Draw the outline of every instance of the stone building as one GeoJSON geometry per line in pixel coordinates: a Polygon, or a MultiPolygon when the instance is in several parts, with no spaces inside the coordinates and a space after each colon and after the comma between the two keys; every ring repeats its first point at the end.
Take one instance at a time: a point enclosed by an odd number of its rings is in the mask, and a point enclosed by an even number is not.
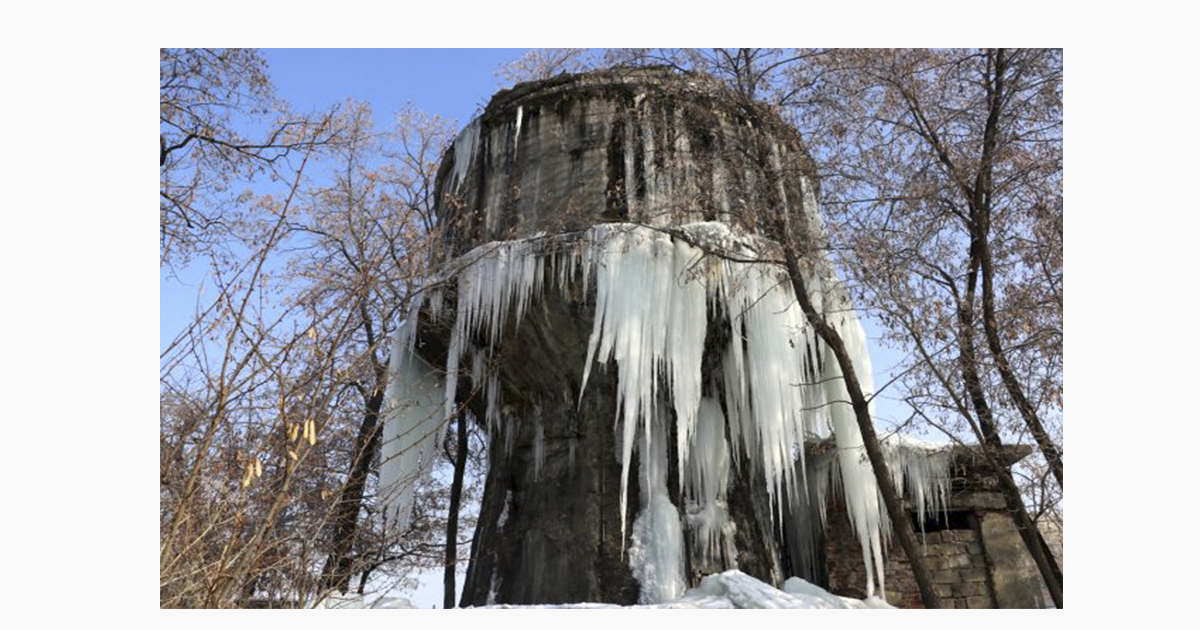
{"type": "MultiPolygon", "coordinates": [[[[1005,506],[1005,501],[996,488],[996,481],[983,462],[966,446],[949,447],[948,501],[940,512],[920,519],[910,495],[904,498],[938,594],[948,608],[1043,608],[1050,602],[1043,594],[1042,580],[1005,506]]],[[[840,595],[862,598],[866,579],[861,551],[845,516],[841,501],[829,500],[826,524],[817,534],[818,551],[810,569],[800,571],[801,576],[840,595]]],[[[887,602],[899,607],[920,609],[923,605],[904,550],[892,544],[885,564],[887,602]]],[[[1005,453],[1006,463],[1013,464],[1031,453],[1031,446],[1007,446],[1005,453]]]]}

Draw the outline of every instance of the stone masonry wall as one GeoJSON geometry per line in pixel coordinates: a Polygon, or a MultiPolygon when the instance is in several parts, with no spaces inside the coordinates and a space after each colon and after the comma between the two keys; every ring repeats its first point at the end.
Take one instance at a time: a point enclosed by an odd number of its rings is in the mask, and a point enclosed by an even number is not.
{"type": "MultiPolygon", "coordinates": [[[[996,602],[990,588],[987,561],[975,531],[970,529],[949,529],[926,534],[923,555],[932,574],[935,590],[947,606],[952,605],[956,608],[996,608],[996,602]]],[[[905,567],[903,573],[911,583],[911,592],[907,594],[920,605],[920,597],[910,571],[905,567]]],[[[895,556],[903,556],[903,550],[898,548],[895,556]]]]}
{"type": "MultiPolygon", "coordinates": [[[[936,590],[945,606],[959,608],[1043,608],[1046,600],[1042,593],[1044,586],[1001,495],[995,491],[996,480],[968,450],[957,451],[952,468],[948,519],[944,522],[927,522],[922,550],[936,590]]],[[[861,551],[840,501],[830,502],[823,549],[829,577],[828,589],[837,594],[860,598],[865,596],[866,575],[861,551]]],[[[885,562],[885,583],[887,600],[896,607],[921,608],[923,604],[907,558],[898,544],[892,544],[885,562]]],[[[1029,454],[1029,446],[1008,448],[1007,459],[1014,462],[1029,454]]]]}
{"type": "MultiPolygon", "coordinates": [[[[923,554],[935,584],[935,589],[947,608],[996,608],[997,604],[990,581],[988,561],[975,529],[946,529],[941,531],[929,531],[924,535],[923,554]]],[[[825,552],[829,574],[829,590],[840,595],[860,598],[865,597],[866,576],[861,550],[844,514],[831,512],[825,552]]],[[[923,604],[907,558],[902,548],[893,543],[885,560],[885,588],[888,602],[900,608],[923,608],[923,604]]]]}

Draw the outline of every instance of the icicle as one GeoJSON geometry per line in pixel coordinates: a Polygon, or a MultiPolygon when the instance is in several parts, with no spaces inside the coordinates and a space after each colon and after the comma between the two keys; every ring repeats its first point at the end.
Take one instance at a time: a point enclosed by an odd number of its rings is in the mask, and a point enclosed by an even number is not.
{"type": "Polygon", "coordinates": [[[516,423],[512,417],[511,411],[508,407],[504,407],[502,428],[503,436],[503,452],[506,459],[510,459],[512,455],[515,444],[517,432],[516,423]]]}
{"type": "Polygon", "coordinates": [[[443,418],[449,423],[456,413],[456,399],[459,368],[464,342],[463,336],[456,329],[452,335],[450,346],[448,351],[443,406],[443,418]]]}
{"type": "Polygon", "coordinates": [[[643,168],[645,187],[644,195],[643,220],[653,225],[658,225],[663,218],[664,213],[657,203],[658,195],[658,184],[653,126],[654,122],[653,112],[648,112],[642,117],[643,161],[643,168]]]}
{"type": "Polygon", "coordinates": [[[522,126],[523,106],[518,106],[516,115],[515,128],[513,143],[513,154],[514,160],[516,159],[519,145],[519,140],[522,126]]]}
{"type": "Polygon", "coordinates": [[[471,370],[471,382],[473,387],[478,388],[484,387],[485,384],[483,379],[486,356],[485,352],[472,345],[471,350],[472,361],[471,370]]]}
{"type": "MultiPolygon", "coordinates": [[[[665,361],[668,365],[673,408],[676,414],[677,456],[680,462],[688,462],[688,448],[695,429],[701,398],[702,376],[702,360],[707,328],[707,319],[698,315],[706,312],[707,295],[706,288],[693,267],[701,261],[701,252],[681,240],[675,240],[669,292],[670,300],[666,334],[665,361]]],[[[682,475],[679,482],[682,489],[682,475]]]]}
{"type": "Polygon", "coordinates": [[[501,513],[498,518],[497,523],[497,530],[503,532],[505,525],[506,525],[512,501],[512,494],[511,490],[506,490],[505,497],[501,513]]]}
{"type": "Polygon", "coordinates": [[[433,289],[429,294],[428,300],[431,318],[435,321],[440,320],[444,305],[443,292],[439,289],[433,289]]]}
{"type": "MultiPolygon", "coordinates": [[[[880,593],[884,592],[883,542],[882,537],[886,515],[880,503],[879,492],[850,401],[840,367],[830,348],[826,347],[824,376],[837,446],[845,500],[849,517],[859,539],[867,572],[867,596],[874,596],[877,579],[880,593]]],[[[871,396],[873,389],[869,358],[865,351],[865,338],[857,319],[844,318],[837,330],[850,356],[864,395],[871,396]]]]}
{"type": "Polygon", "coordinates": [[[493,565],[488,595],[486,601],[486,606],[494,606],[496,603],[496,598],[499,587],[499,578],[496,565],[493,565]]]}
{"type": "Polygon", "coordinates": [[[733,523],[729,521],[726,500],[730,467],[730,450],[725,435],[725,421],[718,399],[705,397],[700,401],[693,443],[684,469],[685,489],[689,500],[687,512],[688,529],[694,533],[694,544],[698,556],[709,566],[716,566],[726,559],[736,569],[736,550],[733,537],[735,530],[733,523]]]}
{"type": "MultiPolygon", "coordinates": [[[[398,352],[397,348],[402,349],[408,353],[412,352],[416,339],[418,317],[425,299],[425,292],[418,292],[411,295],[406,319],[397,327],[394,339],[393,353],[398,352]]],[[[392,356],[399,356],[397,353],[392,356]]]]}
{"type": "Polygon", "coordinates": [[[706,291],[699,279],[692,277],[690,266],[702,253],[682,241],[673,242],[669,235],[651,230],[633,229],[602,234],[596,247],[602,251],[588,258],[596,275],[596,308],[580,393],[582,397],[594,362],[614,361],[618,367],[618,413],[622,423],[621,446],[622,475],[620,499],[623,537],[626,510],[628,476],[635,435],[640,424],[649,420],[658,397],[659,376],[666,367],[680,436],[677,446],[680,461],[686,461],[686,452],[700,398],[700,371],[707,321],[698,315],[706,312],[706,291]],[[658,296],[669,304],[666,309],[644,296],[658,296]]]}
{"type": "Polygon", "coordinates": [[[416,484],[432,464],[441,422],[439,394],[443,385],[440,376],[421,359],[404,347],[406,325],[402,324],[393,344],[390,365],[390,376],[385,398],[383,441],[380,447],[381,468],[380,473],[380,494],[383,498],[387,517],[401,532],[408,526],[416,484]]]}
{"type": "Polygon", "coordinates": [[[489,438],[494,439],[497,424],[499,421],[500,397],[500,389],[497,372],[492,371],[487,378],[485,421],[487,425],[489,438]]]}
{"type": "Polygon", "coordinates": [[[924,442],[899,434],[892,434],[882,439],[883,451],[896,488],[904,488],[906,496],[911,497],[920,519],[923,534],[926,517],[941,515],[945,518],[948,508],[950,485],[950,459],[949,444],[924,442]]]}
{"type": "Polygon", "coordinates": [[[660,413],[657,421],[652,422],[651,432],[641,446],[640,453],[642,510],[634,525],[629,554],[629,564],[640,585],[639,603],[650,604],[672,600],[682,595],[687,586],[684,577],[683,533],[678,511],[669,498],[667,486],[667,447],[664,423],[666,414],[660,413]]]}
{"type": "Polygon", "coordinates": [[[480,119],[476,118],[456,137],[453,144],[454,156],[453,170],[451,176],[452,188],[457,195],[473,160],[478,147],[480,136],[480,119]]]}
{"type": "Polygon", "coordinates": [[[634,131],[634,125],[638,124],[637,120],[638,116],[635,102],[634,108],[628,111],[624,124],[624,168],[625,178],[623,183],[625,190],[626,205],[629,216],[640,218],[644,216],[641,212],[637,191],[638,182],[635,175],[636,168],[634,144],[635,140],[634,131]]]}

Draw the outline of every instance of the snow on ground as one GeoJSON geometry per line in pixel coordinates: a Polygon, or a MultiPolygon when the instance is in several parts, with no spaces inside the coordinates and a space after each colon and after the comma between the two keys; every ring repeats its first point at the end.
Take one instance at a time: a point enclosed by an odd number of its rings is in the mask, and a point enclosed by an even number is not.
{"type": "Polygon", "coordinates": [[[849,609],[894,608],[881,599],[875,598],[860,600],[838,596],[799,578],[790,578],[783,585],[783,589],[778,589],[737,570],[730,570],[723,573],[706,576],[699,586],[686,592],[675,600],[659,603],[624,607],[611,604],[590,603],[526,606],[497,605],[491,608],[585,608],[692,609],[849,609]]]}
{"type": "Polygon", "coordinates": [[[377,599],[367,605],[361,596],[355,595],[342,596],[332,595],[314,605],[313,609],[362,609],[366,608],[375,609],[414,609],[415,607],[406,597],[386,597],[377,599]]]}
{"type": "MultiPolygon", "coordinates": [[[[680,598],[660,603],[628,606],[600,603],[589,603],[542,605],[493,605],[485,608],[538,608],[603,609],[627,608],[646,609],[849,609],[894,608],[881,599],[871,598],[860,600],[838,596],[799,578],[789,578],[780,590],[737,570],[731,570],[720,574],[709,575],[703,579],[698,587],[688,590],[680,598]]],[[[413,608],[405,598],[384,598],[367,605],[359,598],[345,597],[325,600],[317,608],[413,608]]]]}

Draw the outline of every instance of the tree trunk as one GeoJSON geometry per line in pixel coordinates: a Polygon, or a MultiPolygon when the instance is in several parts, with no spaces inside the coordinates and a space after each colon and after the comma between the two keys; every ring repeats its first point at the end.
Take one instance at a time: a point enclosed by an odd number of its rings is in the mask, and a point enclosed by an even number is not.
{"type": "Polygon", "coordinates": [[[459,515],[464,474],[468,455],[468,428],[466,415],[460,412],[457,421],[457,447],[447,522],[445,554],[443,609],[455,608],[456,592],[457,540],[459,515]]]}
{"type": "Polygon", "coordinates": [[[990,248],[984,239],[981,245],[981,257],[983,321],[988,347],[995,361],[1005,387],[1011,397],[1049,465],[1060,487],[1063,488],[1063,466],[1059,449],[1050,438],[1033,406],[1028,400],[1005,355],[998,332],[995,317],[990,248]]]}
{"type": "Polygon", "coordinates": [[[355,455],[347,481],[341,492],[333,521],[335,529],[332,541],[333,547],[322,572],[321,584],[322,590],[336,590],[346,593],[354,570],[352,549],[358,526],[358,518],[370,465],[379,442],[379,415],[384,396],[384,380],[377,379],[371,396],[368,400],[363,422],[355,443],[355,455]]]}
{"type": "Polygon", "coordinates": [[[975,289],[979,267],[979,242],[974,241],[971,248],[971,264],[966,291],[958,307],[959,332],[958,339],[960,354],[959,362],[963,380],[979,423],[978,431],[981,437],[981,449],[988,464],[997,476],[1007,506],[1032,558],[1037,566],[1057,607],[1062,609],[1062,575],[1052,557],[1046,554],[1044,542],[1028,514],[1018,488],[1008,467],[1001,464],[996,456],[1002,447],[999,429],[995,423],[980,381],[973,338],[974,331],[973,312],[975,289]]]}
{"type": "Polygon", "coordinates": [[[968,199],[972,219],[967,226],[972,238],[972,276],[969,281],[970,302],[969,307],[973,309],[974,286],[976,269],[982,276],[982,293],[983,321],[988,348],[995,360],[1003,383],[1051,468],[1061,488],[1063,484],[1063,471],[1059,450],[1050,439],[1033,407],[1028,400],[1005,355],[997,329],[995,318],[993,283],[993,270],[989,240],[994,187],[993,165],[998,143],[1000,119],[1005,104],[1010,95],[1006,90],[1006,73],[1011,61],[1005,49],[988,50],[988,76],[985,81],[989,113],[985,126],[979,169],[968,199]]]}
{"type": "Polygon", "coordinates": [[[870,417],[868,403],[863,393],[849,355],[839,335],[817,312],[809,297],[796,255],[791,245],[785,243],[784,250],[786,264],[794,292],[808,320],[814,327],[820,337],[834,353],[843,374],[846,386],[869,459],[895,533],[909,561],[925,607],[933,609],[942,608],[942,603],[936,592],[923,555],[917,545],[911,522],[907,516],[889,472],[870,417]]]}

